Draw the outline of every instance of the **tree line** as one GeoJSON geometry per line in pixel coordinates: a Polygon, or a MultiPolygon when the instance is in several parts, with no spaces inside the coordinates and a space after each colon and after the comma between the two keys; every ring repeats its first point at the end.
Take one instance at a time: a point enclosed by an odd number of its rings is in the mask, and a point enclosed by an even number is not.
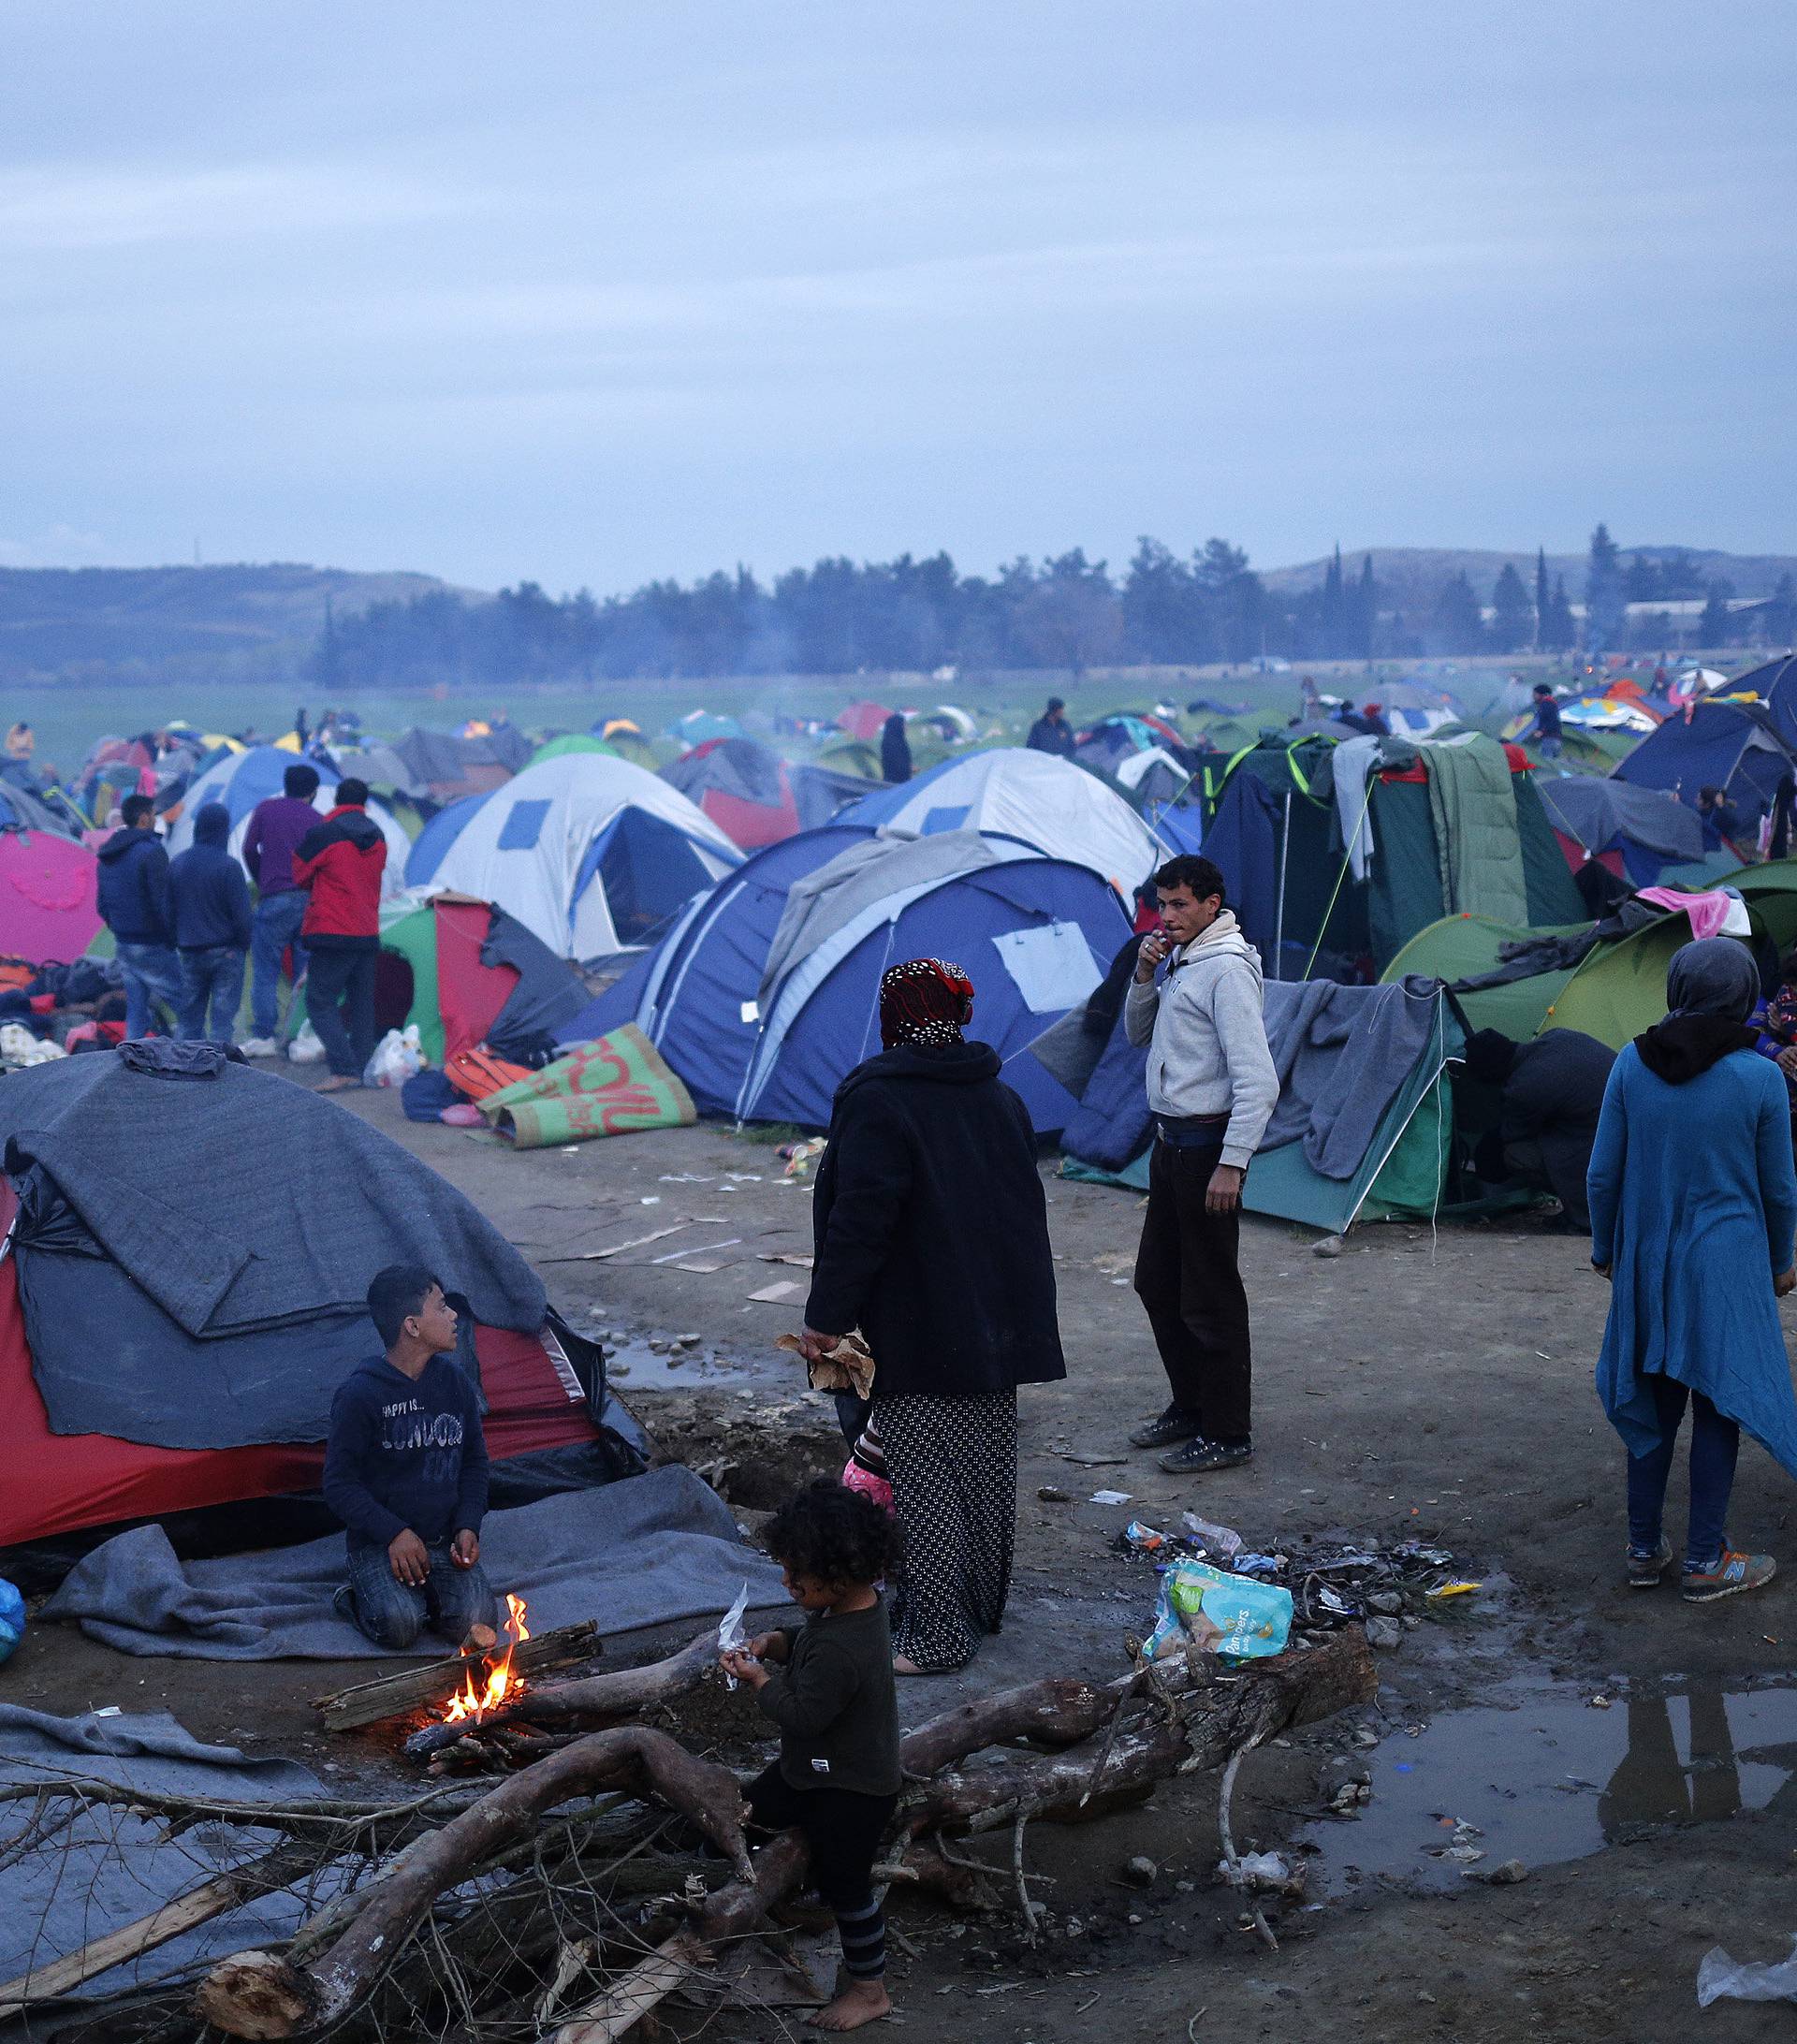
{"type": "MultiPolygon", "coordinates": [[[[530,580],[484,600],[434,590],[327,623],[311,665],[321,684],[399,685],[453,680],[493,684],[751,674],[1019,669],[1074,672],[1112,664],[1247,664],[1270,656],[1295,662],[1629,649],[1629,604],[1706,596],[1701,645],[1726,645],[1733,620],[1726,583],[1698,584],[1680,556],[1623,558],[1601,524],[1591,539],[1583,621],[1540,550],[1532,587],[1508,563],[1484,600],[1463,571],[1449,577],[1428,608],[1407,613],[1388,601],[1366,554],[1354,566],[1336,549],[1321,584],[1304,591],[1270,591],[1241,548],[1217,537],[1185,556],[1145,535],[1121,575],[1079,549],[1038,562],[1021,556],[991,576],[963,575],[946,552],[871,563],[833,557],[764,583],[744,566],[684,584],[668,578],[600,601],[587,589],[557,599],[530,580]]],[[[1669,619],[1649,615],[1643,649],[1675,642],[1669,619]]],[[[1781,591],[1788,620],[1792,606],[1789,577],[1781,591]]]]}

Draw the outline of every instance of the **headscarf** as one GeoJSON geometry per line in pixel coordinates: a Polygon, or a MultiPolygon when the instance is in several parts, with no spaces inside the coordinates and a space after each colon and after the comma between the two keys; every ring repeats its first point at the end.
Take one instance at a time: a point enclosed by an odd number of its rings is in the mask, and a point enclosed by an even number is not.
{"type": "Polygon", "coordinates": [[[1646,1068],[1670,1084],[1682,1084],[1701,1075],[1735,1050],[1753,1048],[1756,1034],[1744,1025],[1760,999],[1760,974],[1748,951],[1733,939],[1715,938],[1687,943],[1674,954],[1668,970],[1667,995],[1670,1012],[1665,1019],[1633,1040],[1646,1068]]]}
{"type": "Polygon", "coordinates": [[[974,987],[961,967],[937,958],[917,958],[892,967],[881,978],[879,999],[880,1022],[883,1046],[888,1049],[906,1044],[938,1047],[962,1043],[962,1027],[971,1017],[974,987]]]}

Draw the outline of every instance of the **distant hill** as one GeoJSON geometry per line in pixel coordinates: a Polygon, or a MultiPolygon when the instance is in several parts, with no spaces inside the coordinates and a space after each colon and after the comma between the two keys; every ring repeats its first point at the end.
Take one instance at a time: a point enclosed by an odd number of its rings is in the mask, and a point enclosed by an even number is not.
{"type": "Polygon", "coordinates": [[[328,606],[341,619],[380,601],[405,599],[449,586],[431,577],[411,573],[364,574],[294,564],[0,570],[0,685],[50,681],[297,681],[325,623],[328,606]]]}
{"type": "MultiPolygon", "coordinates": [[[[1481,600],[1488,602],[1493,585],[1506,564],[1513,564],[1531,591],[1537,561],[1535,551],[1342,547],[1345,574],[1358,575],[1363,558],[1370,552],[1384,610],[1425,611],[1455,572],[1465,572],[1481,600]]],[[[1625,565],[1634,552],[1659,558],[1681,556],[1701,579],[1724,578],[1733,584],[1737,598],[1760,600],[1772,596],[1782,575],[1797,576],[1797,556],[1743,556],[1712,549],[1673,545],[1622,545],[1620,550],[1625,565]]],[[[1263,583],[1276,593],[1295,594],[1323,583],[1330,556],[1303,563],[1262,571],[1263,583]]],[[[1582,553],[1547,555],[1549,577],[1564,577],[1570,599],[1582,603],[1587,555],[1582,553]]]]}

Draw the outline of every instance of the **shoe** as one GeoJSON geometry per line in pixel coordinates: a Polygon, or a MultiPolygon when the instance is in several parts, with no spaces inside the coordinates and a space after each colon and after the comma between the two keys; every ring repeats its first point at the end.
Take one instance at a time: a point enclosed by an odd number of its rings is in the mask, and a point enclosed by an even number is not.
{"type": "Polygon", "coordinates": [[[1763,1586],[1774,1578],[1777,1567],[1773,1556],[1725,1550],[1713,1570],[1684,1573],[1681,1593],[1685,1601],[1702,1603],[1763,1586]]]}
{"type": "Polygon", "coordinates": [[[1629,1586],[1643,1588],[1658,1586],[1673,1556],[1670,1540],[1663,1536],[1657,1550],[1651,1554],[1641,1554],[1631,1547],[1627,1553],[1629,1586]]]}
{"type": "Polygon", "coordinates": [[[279,1045],[273,1038],[251,1038],[242,1043],[240,1047],[246,1058],[253,1058],[276,1057],[279,1052],[279,1045]]]}
{"type": "Polygon", "coordinates": [[[1196,1419],[1175,1405],[1170,1405],[1158,1418],[1137,1428],[1129,1437],[1130,1446],[1141,1449],[1162,1448],[1200,1438],[1200,1429],[1196,1419]]]}
{"type": "Polygon", "coordinates": [[[1185,1446],[1159,1459],[1159,1467],[1174,1475],[1206,1473],[1241,1466],[1252,1459],[1251,1442],[1225,1444],[1197,1437],[1189,1440],[1185,1446]]]}

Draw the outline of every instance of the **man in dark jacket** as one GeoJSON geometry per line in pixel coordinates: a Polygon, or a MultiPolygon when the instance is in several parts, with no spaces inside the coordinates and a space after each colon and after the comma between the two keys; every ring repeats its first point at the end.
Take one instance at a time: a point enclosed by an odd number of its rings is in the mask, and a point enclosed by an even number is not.
{"type": "Polygon", "coordinates": [[[319,783],[317,768],[303,760],[285,768],[282,795],[265,799],[251,813],[243,842],[243,861],[257,889],[251,949],[253,1039],[243,1046],[253,1056],[272,1056],[278,1048],[279,989],[284,954],[291,954],[293,983],[297,986],[305,970],[305,954],[300,936],[308,897],[293,877],[293,856],[300,842],[320,820],[312,803],[319,783]]]}
{"type": "Polygon", "coordinates": [[[882,728],[881,744],[881,764],[883,780],[889,784],[904,784],[912,779],[913,762],[906,731],[906,721],[902,713],[895,712],[888,716],[882,728]]]}
{"type": "Polygon", "coordinates": [[[98,851],[97,908],[113,937],[126,1000],[126,1036],[136,1039],[148,1033],[153,1022],[153,1003],[160,1001],[173,1014],[181,1002],[181,971],[174,945],[174,920],[169,887],[169,862],[154,828],[153,798],[141,794],[127,796],[122,806],[123,825],[98,851]]]}
{"type": "Polygon", "coordinates": [[[1063,758],[1072,758],[1075,745],[1074,735],[1064,715],[1065,707],[1063,699],[1052,696],[1047,702],[1043,716],[1032,724],[1027,738],[1027,747],[1063,758]]]}
{"type": "Polygon", "coordinates": [[[838,1090],[814,1199],[815,1263],[801,1344],[809,1361],[820,1357],[857,1325],[875,1359],[873,1414],[908,1548],[907,1576],[894,1606],[895,1664],[901,1672],[934,1672],[962,1666],[1001,1622],[1008,1590],[1015,1516],[1016,1387],[1065,1376],[1056,1313],[1054,1267],[1033,1131],[1024,1102],[1000,1080],[1001,1058],[990,1045],[963,1038],[973,989],[961,970],[940,959],[914,959],[887,971],[881,986],[882,1053],[855,1069],[838,1090]]]}
{"type": "Polygon", "coordinates": [[[318,1090],[336,1091],[359,1084],[375,1042],[373,999],[379,947],[379,904],[387,846],[379,826],[366,814],[367,786],[358,780],[345,779],[336,789],[336,806],[303,837],[296,848],[292,869],[295,881],[310,893],[301,930],[308,952],[308,1013],[325,1047],[331,1075],[318,1090]]]}
{"type": "Polygon", "coordinates": [[[241,996],[253,923],[248,886],[241,866],[226,848],[231,819],[224,804],[207,803],[194,816],[194,844],[170,863],[169,879],[181,982],[180,1034],[185,1039],[231,1044],[241,996]]]}
{"type": "Polygon", "coordinates": [[[1468,1042],[1465,1067],[1468,1079],[1500,1089],[1501,1102],[1498,1128],[1482,1142],[1474,1162],[1478,1176],[1489,1184],[1517,1181],[1552,1193],[1560,1200],[1569,1226],[1582,1234],[1590,1230],[1586,1180],[1603,1098],[1615,1055],[1608,1046],[1581,1031],[1553,1029],[1527,1044],[1518,1044],[1494,1029],[1477,1031],[1468,1042]]]}

